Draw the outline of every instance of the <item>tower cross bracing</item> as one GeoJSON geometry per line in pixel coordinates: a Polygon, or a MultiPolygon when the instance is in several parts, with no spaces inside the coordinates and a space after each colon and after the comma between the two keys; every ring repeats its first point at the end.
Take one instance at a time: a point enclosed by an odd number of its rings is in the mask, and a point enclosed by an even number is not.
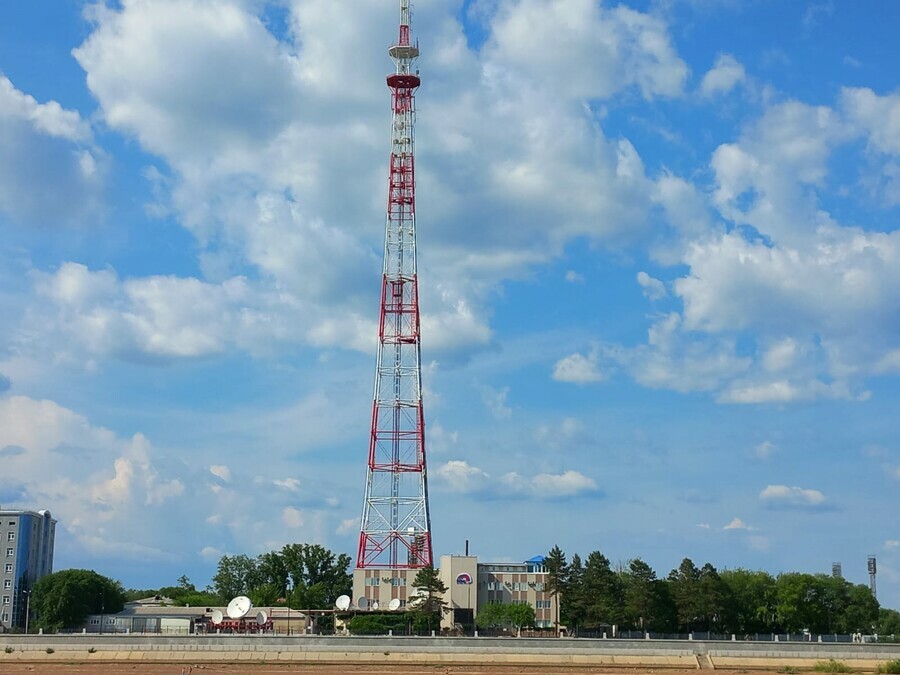
{"type": "Polygon", "coordinates": [[[400,0],[399,39],[388,51],[395,65],[395,72],[386,77],[392,100],[391,146],[378,343],[366,486],[356,568],[415,569],[433,564],[426,467],[425,426],[422,397],[419,299],[417,269],[416,234],[414,129],[415,125],[415,93],[420,83],[418,72],[413,70],[420,49],[410,41],[410,0],[400,0]]]}

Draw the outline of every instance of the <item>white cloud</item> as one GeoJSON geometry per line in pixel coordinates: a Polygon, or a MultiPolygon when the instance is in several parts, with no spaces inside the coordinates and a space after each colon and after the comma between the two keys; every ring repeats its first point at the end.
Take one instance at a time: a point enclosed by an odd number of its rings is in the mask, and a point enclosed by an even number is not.
{"type": "Polygon", "coordinates": [[[479,468],[470,465],[466,462],[461,460],[452,460],[437,468],[433,473],[438,480],[449,492],[471,492],[483,488],[489,476],[479,468]]]}
{"type": "Polygon", "coordinates": [[[886,540],[883,546],[887,549],[900,549],[900,540],[886,540]]]}
{"type": "Polygon", "coordinates": [[[652,277],[645,272],[642,271],[637,274],[637,280],[642,289],[644,296],[652,301],[660,300],[664,298],[668,295],[664,284],[659,280],[652,277]]]}
{"type": "Polygon", "coordinates": [[[598,487],[595,480],[576,471],[569,470],[559,474],[541,473],[531,476],[524,476],[516,472],[509,472],[500,476],[497,481],[493,481],[490,475],[481,469],[461,460],[453,460],[439,467],[433,472],[438,487],[450,492],[476,495],[487,499],[500,498],[509,498],[558,499],[598,493],[598,487]]]}
{"type": "Polygon", "coordinates": [[[698,523],[696,526],[697,528],[709,530],[711,526],[707,523],[698,523]]]}
{"type": "Polygon", "coordinates": [[[777,448],[771,441],[766,440],[759,444],[753,449],[753,453],[758,459],[762,459],[764,460],[770,458],[777,448]]]}
{"type": "Polygon", "coordinates": [[[729,54],[719,54],[716,59],[714,67],[705,74],[701,82],[700,89],[702,95],[706,97],[727,93],[744,80],[746,76],[743,65],[729,54]]]}
{"type": "Polygon", "coordinates": [[[761,491],[759,497],[761,502],[768,507],[775,508],[810,510],[820,510],[828,506],[827,500],[823,493],[817,490],[797,487],[790,487],[783,485],[770,485],[761,491]]]}
{"type": "Polygon", "coordinates": [[[659,19],[622,6],[607,10],[591,0],[578,0],[566,3],[549,3],[538,0],[503,1],[493,21],[491,38],[486,49],[487,62],[495,69],[506,66],[505,76],[526,72],[546,86],[561,90],[565,95],[580,98],[606,98],[626,87],[637,86],[646,99],[656,96],[676,96],[681,93],[689,70],[671,47],[665,24],[659,19]],[[562,43],[568,45],[565,51],[544,47],[562,43]],[[567,77],[558,77],[561,72],[569,73],[567,77]]]}
{"type": "Polygon", "coordinates": [[[282,522],[288,527],[294,529],[300,528],[306,524],[306,520],[302,511],[292,507],[285,507],[282,512],[282,522]]]}
{"type": "Polygon", "coordinates": [[[723,527],[724,530],[747,530],[754,529],[746,524],[744,521],[739,518],[735,517],[728,524],[723,527]]]}
{"type": "Polygon", "coordinates": [[[498,390],[484,385],[481,390],[482,396],[482,400],[494,419],[499,420],[509,420],[512,416],[512,409],[507,404],[507,399],[510,391],[508,386],[498,390]]]}
{"type": "Polygon", "coordinates": [[[584,283],[585,279],[583,275],[573,270],[568,270],[565,275],[565,280],[570,283],[584,283]]]}
{"type": "Polygon", "coordinates": [[[301,486],[301,482],[295,478],[288,478],[284,479],[276,479],[272,481],[275,486],[280,488],[289,492],[300,492],[301,486]]]}
{"type": "Polygon", "coordinates": [[[554,365],[553,379],[562,382],[567,382],[577,384],[586,384],[603,381],[605,379],[599,368],[596,355],[592,353],[586,356],[579,353],[575,353],[560,360],[554,365]]]}
{"type": "Polygon", "coordinates": [[[231,482],[231,472],[229,467],[224,465],[213,465],[209,467],[210,473],[219,478],[225,482],[231,482]]]}
{"type": "Polygon", "coordinates": [[[7,213],[16,223],[47,225],[80,223],[100,214],[101,191],[103,186],[100,153],[93,145],[89,124],[76,111],[63,109],[55,100],[40,104],[31,96],[18,90],[7,77],[0,75],[0,135],[5,140],[0,146],[0,213],[7,213]]]}

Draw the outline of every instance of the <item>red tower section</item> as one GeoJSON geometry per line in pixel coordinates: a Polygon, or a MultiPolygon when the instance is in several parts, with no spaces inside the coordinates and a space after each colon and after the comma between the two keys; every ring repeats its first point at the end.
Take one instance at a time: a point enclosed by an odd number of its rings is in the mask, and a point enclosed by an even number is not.
{"type": "Polygon", "coordinates": [[[398,42],[388,50],[397,70],[386,78],[392,97],[392,139],[378,345],[371,432],[369,444],[367,481],[356,568],[419,568],[433,564],[426,467],[425,426],[422,399],[420,334],[416,245],[414,130],[415,120],[415,93],[420,83],[419,74],[412,69],[420,50],[410,42],[410,0],[400,0],[401,12],[398,42]]]}

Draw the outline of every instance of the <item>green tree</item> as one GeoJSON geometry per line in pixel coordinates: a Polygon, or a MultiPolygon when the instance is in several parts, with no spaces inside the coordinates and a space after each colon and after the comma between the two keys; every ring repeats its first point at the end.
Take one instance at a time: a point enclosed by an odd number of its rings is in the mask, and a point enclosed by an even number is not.
{"type": "Polygon", "coordinates": [[[693,629],[697,621],[702,615],[702,609],[700,601],[700,571],[690,558],[685,558],[677,569],[673,569],[668,576],[669,587],[677,610],[677,621],[680,628],[689,631],[693,629]]]}
{"type": "Polygon", "coordinates": [[[765,571],[752,571],[739,568],[724,571],[719,575],[728,589],[730,600],[725,619],[727,631],[739,635],[773,632],[775,630],[774,619],[776,608],[776,592],[775,579],[765,571]]]}
{"type": "Polygon", "coordinates": [[[875,631],[878,635],[891,635],[900,636],[900,612],[894,609],[880,608],[875,631]]]}
{"type": "Polygon", "coordinates": [[[530,604],[524,603],[514,603],[505,605],[505,610],[509,624],[516,629],[527,628],[533,628],[535,624],[535,610],[530,604]]]}
{"type": "Polygon", "coordinates": [[[556,615],[555,623],[558,631],[560,623],[561,598],[565,591],[568,577],[568,567],[565,554],[556,544],[549,552],[544,561],[544,565],[547,571],[547,587],[550,595],[556,599],[556,615]]]}
{"type": "Polygon", "coordinates": [[[330,609],[338,596],[352,593],[352,576],[349,571],[351,560],[347,554],[338,555],[318,544],[298,544],[285,545],[280,553],[280,563],[273,556],[267,563],[268,568],[274,570],[276,574],[281,574],[279,565],[283,565],[284,570],[291,581],[294,589],[290,599],[292,607],[304,609],[330,609]]]}
{"type": "Polygon", "coordinates": [[[701,628],[710,631],[721,630],[724,615],[730,603],[728,595],[729,591],[728,587],[722,580],[714,566],[707,562],[700,570],[698,587],[700,595],[698,605],[699,614],[702,618],[701,628]]]}
{"type": "Polygon", "coordinates": [[[440,578],[439,573],[430,565],[419,569],[413,581],[413,587],[421,594],[414,598],[408,604],[414,617],[413,622],[414,629],[418,631],[433,630],[439,630],[442,614],[448,610],[448,606],[444,598],[447,588],[440,578]]]}
{"type": "Polygon", "coordinates": [[[583,578],[583,591],[587,625],[597,628],[606,625],[612,626],[622,623],[624,612],[624,588],[622,580],[611,568],[610,562],[601,552],[595,551],[589,554],[586,561],[583,578]]]}
{"type": "Polygon", "coordinates": [[[216,573],[213,577],[213,585],[223,604],[228,602],[233,598],[240,595],[248,595],[253,588],[258,585],[259,576],[256,561],[242,554],[233,556],[224,555],[219,561],[216,573]]]}
{"type": "Polygon", "coordinates": [[[33,623],[34,627],[50,631],[55,631],[65,628],[76,628],[82,624],[88,615],[105,613],[110,614],[117,613],[123,609],[125,600],[125,592],[120,583],[90,570],[65,570],[45,576],[34,585],[31,603],[31,608],[36,618],[33,623]]]}
{"type": "Polygon", "coordinates": [[[481,628],[511,628],[520,629],[524,627],[533,627],[535,623],[535,615],[534,608],[524,603],[505,603],[490,602],[479,610],[476,620],[476,625],[481,628]]]}
{"type": "Polygon", "coordinates": [[[573,633],[577,634],[578,628],[584,625],[586,617],[586,610],[584,590],[584,567],[580,556],[576,552],[573,556],[568,568],[566,591],[561,600],[560,616],[562,621],[573,633]]]}

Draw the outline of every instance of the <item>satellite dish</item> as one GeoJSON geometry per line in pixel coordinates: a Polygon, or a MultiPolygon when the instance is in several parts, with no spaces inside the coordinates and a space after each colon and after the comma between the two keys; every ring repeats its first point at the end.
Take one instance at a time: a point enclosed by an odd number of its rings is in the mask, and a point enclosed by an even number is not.
{"type": "Polygon", "coordinates": [[[428,596],[428,590],[417,586],[409,593],[408,604],[411,607],[416,608],[426,600],[428,596]]]}
{"type": "Polygon", "coordinates": [[[363,610],[367,609],[369,605],[369,600],[364,596],[358,597],[357,604],[358,608],[363,610]]]}
{"type": "Polygon", "coordinates": [[[240,619],[245,617],[253,607],[252,602],[247,596],[236,596],[229,604],[226,610],[229,617],[233,619],[240,619]]]}
{"type": "Polygon", "coordinates": [[[378,610],[380,605],[379,606],[379,602],[377,600],[372,603],[372,609],[374,610],[378,610]]]}
{"type": "Polygon", "coordinates": [[[339,610],[346,611],[350,606],[351,602],[351,598],[346,595],[341,595],[336,599],[335,603],[335,607],[339,610]]]}
{"type": "Polygon", "coordinates": [[[268,620],[268,615],[263,609],[257,613],[255,620],[257,624],[261,626],[266,624],[268,620]]]}
{"type": "Polygon", "coordinates": [[[217,609],[212,612],[211,616],[211,620],[214,625],[219,625],[223,622],[224,616],[221,610],[217,609]]]}
{"type": "Polygon", "coordinates": [[[396,611],[400,609],[401,603],[400,599],[395,598],[390,601],[388,608],[391,611],[396,611]]]}

